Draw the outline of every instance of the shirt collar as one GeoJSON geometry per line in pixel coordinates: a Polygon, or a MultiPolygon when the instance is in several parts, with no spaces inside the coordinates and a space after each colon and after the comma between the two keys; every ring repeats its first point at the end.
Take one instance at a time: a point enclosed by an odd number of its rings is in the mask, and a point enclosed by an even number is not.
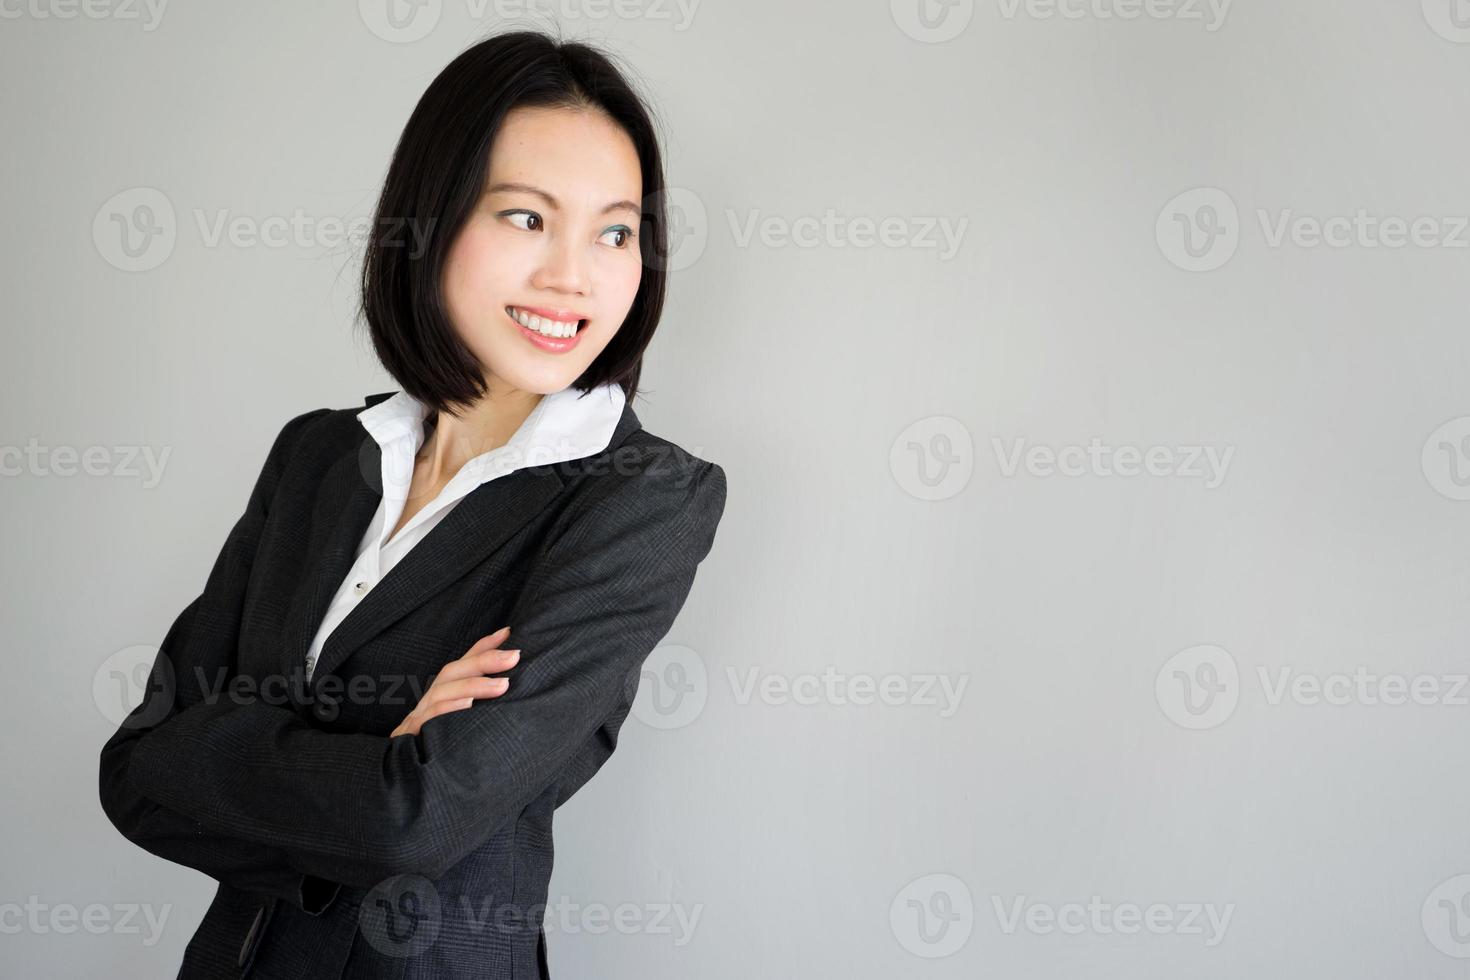
{"type": "MultiPolygon", "coordinates": [[[[621,417],[626,397],[620,385],[606,382],[583,394],[573,386],[544,395],[507,444],[470,459],[455,478],[487,479],[491,475],[531,466],[548,465],[589,456],[606,449],[621,417]]],[[[386,452],[391,448],[402,451],[398,440],[405,440],[410,458],[416,455],[425,440],[424,423],[432,411],[426,405],[400,389],[390,397],[358,412],[356,418],[386,452]]]]}

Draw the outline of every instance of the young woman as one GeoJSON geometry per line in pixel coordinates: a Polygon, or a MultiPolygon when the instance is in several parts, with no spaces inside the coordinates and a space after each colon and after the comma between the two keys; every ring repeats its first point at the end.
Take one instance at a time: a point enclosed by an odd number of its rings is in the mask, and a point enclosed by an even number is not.
{"type": "Polygon", "coordinates": [[[666,237],[661,156],[647,110],[606,56],[589,47],[520,31],[485,40],[456,58],[430,85],[406,125],[388,172],[363,273],[363,312],[380,359],[402,390],[366,397],[364,407],[310,410],[284,424],[200,595],[182,611],[162,642],[145,697],[101,751],[100,794],[106,814],[125,836],[153,853],[215,877],[220,888],[185,952],[180,978],[549,977],[543,923],[553,853],[552,814],[610,757],[637,688],[642,661],[670,628],[713,541],[727,495],[724,470],[642,429],[630,403],[663,305],[666,237]]]}

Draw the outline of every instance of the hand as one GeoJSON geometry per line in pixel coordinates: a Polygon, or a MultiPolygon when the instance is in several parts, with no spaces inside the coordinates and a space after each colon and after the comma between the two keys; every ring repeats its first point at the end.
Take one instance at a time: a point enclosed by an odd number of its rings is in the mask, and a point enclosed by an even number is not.
{"type": "Polygon", "coordinates": [[[520,649],[500,650],[499,645],[509,636],[510,627],[506,626],[476,642],[462,657],[445,665],[437,674],[418,704],[388,737],[418,734],[423,723],[436,716],[470,707],[476,698],[491,698],[501,696],[508,688],[510,679],[488,677],[483,675],[510,669],[519,659],[520,649]]]}

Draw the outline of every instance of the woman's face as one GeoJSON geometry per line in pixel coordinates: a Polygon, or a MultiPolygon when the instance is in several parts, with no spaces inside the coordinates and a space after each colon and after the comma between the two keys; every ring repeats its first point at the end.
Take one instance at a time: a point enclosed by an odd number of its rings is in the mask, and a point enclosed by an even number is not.
{"type": "Polygon", "coordinates": [[[617,124],[595,110],[520,108],[509,112],[490,149],[489,171],[482,197],[448,253],[442,285],[449,315],[458,333],[482,365],[493,392],[509,387],[545,395],[565,388],[585,371],[622,325],[635,297],[643,273],[638,235],[642,189],[640,163],[633,142],[617,124]],[[519,321],[533,315],[541,318],[540,330],[519,321]],[[578,321],[569,327],[546,321],[578,321]]]}

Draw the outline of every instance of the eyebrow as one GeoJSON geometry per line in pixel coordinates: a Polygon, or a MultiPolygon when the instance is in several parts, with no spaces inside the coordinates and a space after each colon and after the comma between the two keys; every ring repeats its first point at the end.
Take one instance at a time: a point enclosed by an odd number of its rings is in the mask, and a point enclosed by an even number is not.
{"type": "MultiPolygon", "coordinates": [[[[552,209],[559,209],[559,202],[549,193],[532,185],[515,182],[502,182],[490,186],[485,190],[486,195],[501,192],[520,192],[527,193],[543,198],[552,209]]],[[[640,218],[642,213],[638,205],[628,200],[620,200],[605,206],[600,213],[605,214],[617,210],[625,210],[640,218]]]]}

